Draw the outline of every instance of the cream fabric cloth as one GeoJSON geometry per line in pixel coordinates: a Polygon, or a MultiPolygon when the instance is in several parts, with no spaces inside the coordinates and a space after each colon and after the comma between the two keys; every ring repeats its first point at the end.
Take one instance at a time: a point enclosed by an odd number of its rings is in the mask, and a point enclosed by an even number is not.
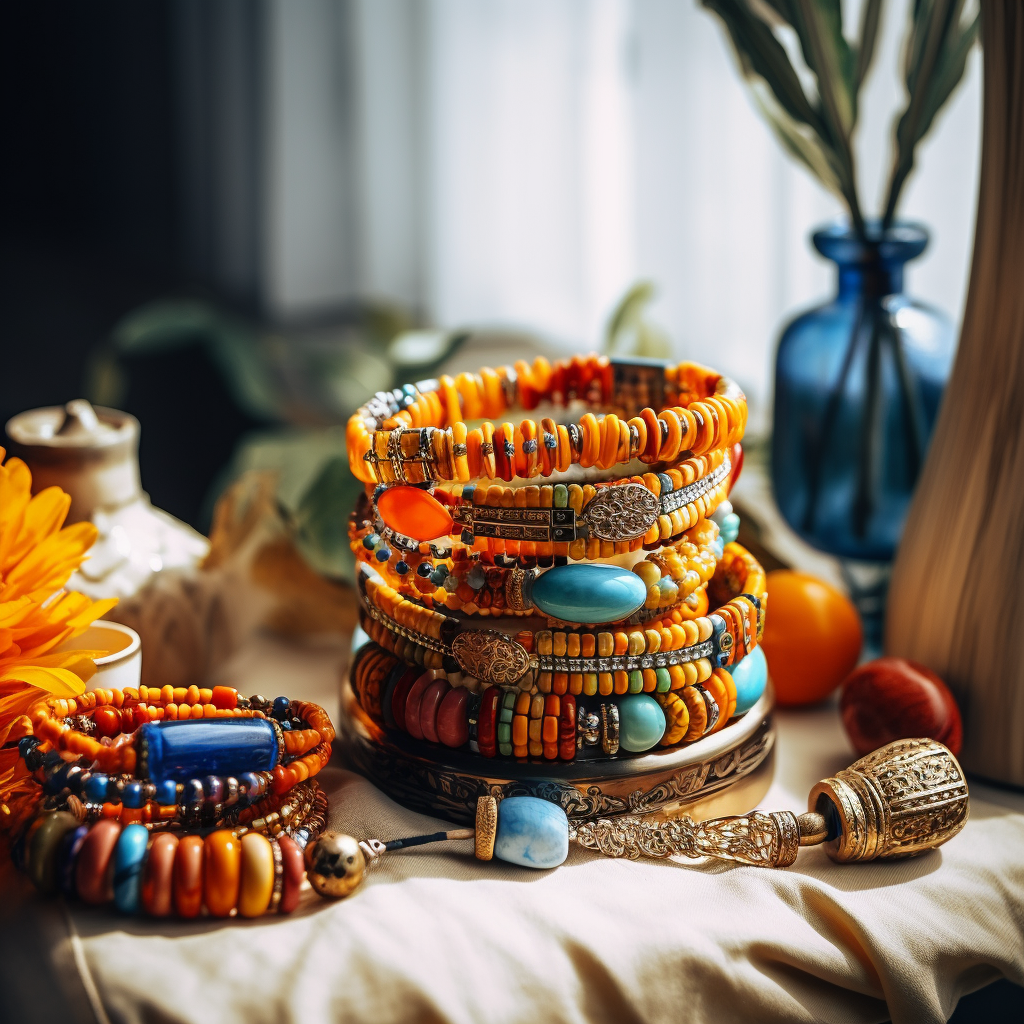
{"type": "MultiPolygon", "coordinates": [[[[329,905],[308,892],[294,916],[249,922],[152,923],[75,907],[70,914],[79,966],[111,1022],[183,1021],[256,1024],[260,1022],[523,1021],[820,1022],[944,1022],[962,995],[1002,976],[1024,985],[1024,797],[973,784],[971,819],[961,836],[926,857],[885,865],[835,866],[821,850],[804,850],[795,866],[777,871],[705,862],[617,862],[574,848],[566,865],[546,873],[473,860],[468,842],[391,854],[370,872],[363,889],[346,901],[329,905]]],[[[763,807],[803,811],[811,784],[854,760],[833,708],[779,714],[776,777],[763,807]]],[[[290,649],[262,639],[235,658],[227,677],[244,692],[283,693],[319,700],[336,715],[341,649],[290,649]]],[[[357,776],[329,768],[321,778],[331,798],[331,826],[358,836],[385,839],[443,828],[442,822],[405,811],[357,776]]]]}

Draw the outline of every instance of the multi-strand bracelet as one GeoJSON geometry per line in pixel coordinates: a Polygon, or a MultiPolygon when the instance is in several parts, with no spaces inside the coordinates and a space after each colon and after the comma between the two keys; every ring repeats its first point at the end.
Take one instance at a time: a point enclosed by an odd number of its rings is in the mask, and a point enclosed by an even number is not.
{"type": "Polygon", "coordinates": [[[514,368],[482,369],[479,374],[466,373],[378,394],[350,418],[345,436],[353,475],[367,483],[418,483],[433,480],[513,479],[567,472],[572,465],[605,469],[637,459],[649,464],[672,462],[683,451],[699,456],[713,449],[729,447],[741,439],[748,415],[744,396],[735,383],[699,365],[687,362],[675,367],[591,355],[550,363],[540,356],[532,365],[519,361],[514,368]],[[543,417],[539,428],[533,420],[496,424],[489,421],[514,407],[531,410],[543,404],[567,407],[578,401],[606,409],[601,419],[589,410],[576,422],[564,424],[543,417]],[[485,417],[481,425],[470,430],[466,423],[485,417]]]}
{"type": "Polygon", "coordinates": [[[734,543],[739,524],[726,498],[741,466],[746,406],[738,387],[711,371],[691,364],[663,367],[590,357],[447,377],[375,396],[348,424],[352,470],[368,485],[349,522],[349,539],[357,560],[362,625],[373,641],[355,661],[351,679],[360,705],[386,729],[482,755],[553,760],[615,756],[691,741],[723,727],[765,680],[745,687],[741,706],[732,673],[758,645],[766,609],[764,572],[748,552],[734,543]],[[575,422],[490,422],[510,407],[567,406],[590,405],[575,422]]]}
{"type": "Polygon", "coordinates": [[[41,811],[13,845],[15,854],[40,889],[76,894],[87,903],[114,902],[123,912],[194,917],[204,909],[213,916],[250,916],[294,909],[303,878],[303,851],[325,826],[326,800],[313,779],[329,758],[335,731],[324,711],[315,704],[284,698],[242,697],[232,688],[166,688],[96,689],[74,698],[49,698],[37,703],[16,725],[18,753],[38,790],[41,811]]]}

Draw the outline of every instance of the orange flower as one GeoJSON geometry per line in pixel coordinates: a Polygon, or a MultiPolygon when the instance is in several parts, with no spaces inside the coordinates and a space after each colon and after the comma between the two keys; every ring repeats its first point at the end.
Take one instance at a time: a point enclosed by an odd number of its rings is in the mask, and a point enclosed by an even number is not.
{"type": "MultiPolygon", "coordinates": [[[[74,570],[82,563],[98,534],[92,523],[80,523],[61,529],[70,505],[70,497],[56,486],[31,496],[31,473],[23,461],[13,457],[0,467],[0,746],[6,741],[16,718],[47,693],[63,697],[81,694],[95,669],[93,659],[106,652],[95,651],[56,652],[58,645],[82,632],[116,603],[116,599],[96,602],[79,593],[62,590],[74,570]]],[[[6,452],[0,447],[0,463],[6,452]]]]}

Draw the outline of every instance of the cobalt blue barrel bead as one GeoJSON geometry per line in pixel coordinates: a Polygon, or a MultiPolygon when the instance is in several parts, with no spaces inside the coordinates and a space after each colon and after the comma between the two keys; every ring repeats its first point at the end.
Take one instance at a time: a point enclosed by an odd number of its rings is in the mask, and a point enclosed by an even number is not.
{"type": "Polygon", "coordinates": [[[125,807],[134,809],[143,807],[143,783],[137,780],[133,780],[125,784],[122,796],[122,802],[125,807]]]}
{"type": "Polygon", "coordinates": [[[531,594],[534,605],[546,614],[563,621],[596,624],[612,623],[625,618],[643,606],[647,596],[646,586],[640,577],[626,569],[611,565],[590,563],[559,566],[545,572],[534,580],[531,594]]]}
{"type": "Polygon", "coordinates": [[[767,679],[767,664],[762,648],[757,646],[739,662],[731,667],[730,671],[737,690],[736,714],[742,714],[750,710],[765,690],[767,679]]]}
{"type": "Polygon", "coordinates": [[[108,776],[101,773],[93,773],[90,778],[86,783],[84,789],[84,795],[86,800],[91,803],[101,803],[105,801],[107,796],[108,776]]]}
{"type": "Polygon", "coordinates": [[[284,696],[279,696],[274,700],[272,714],[275,719],[282,720],[288,716],[290,712],[290,699],[284,696]]]}
{"type": "Polygon", "coordinates": [[[75,879],[75,867],[81,846],[89,832],[90,826],[86,824],[82,824],[68,833],[65,837],[58,855],[56,877],[56,883],[59,890],[67,897],[72,897],[76,894],[75,879]]]}
{"type": "Polygon", "coordinates": [[[138,914],[140,905],[142,871],[148,847],[149,833],[145,826],[134,823],[126,826],[118,837],[113,856],[113,884],[114,902],[118,910],[126,914],[138,914]]]}
{"type": "Polygon", "coordinates": [[[140,757],[145,763],[148,777],[155,782],[171,779],[182,781],[209,774],[235,775],[243,771],[270,770],[278,763],[278,743],[274,725],[266,719],[252,718],[225,718],[146,723],[138,729],[137,749],[141,748],[140,757]]]}
{"type": "Polygon", "coordinates": [[[620,719],[620,747],[628,751],[635,752],[643,752],[656,746],[663,736],[666,728],[665,714],[656,700],[647,694],[635,694],[623,697],[618,703],[620,719]]]}
{"type": "Polygon", "coordinates": [[[166,806],[177,804],[177,784],[172,779],[166,779],[156,785],[156,800],[158,804],[166,806]]]}
{"type": "Polygon", "coordinates": [[[504,861],[526,867],[541,869],[557,867],[565,861],[568,855],[568,820],[562,808],[553,802],[534,797],[506,797],[498,803],[498,817],[494,856],[504,861]]]}

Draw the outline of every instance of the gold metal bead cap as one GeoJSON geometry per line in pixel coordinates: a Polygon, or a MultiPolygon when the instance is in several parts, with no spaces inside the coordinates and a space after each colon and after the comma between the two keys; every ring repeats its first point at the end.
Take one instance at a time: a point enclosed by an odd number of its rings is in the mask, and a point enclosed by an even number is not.
{"type": "Polygon", "coordinates": [[[872,752],[835,776],[816,783],[809,796],[809,810],[823,814],[834,832],[837,827],[839,834],[824,845],[829,856],[838,863],[907,857],[935,847],[956,835],[968,820],[969,806],[967,782],[956,758],[942,743],[928,739],[902,739],[872,752]]]}

